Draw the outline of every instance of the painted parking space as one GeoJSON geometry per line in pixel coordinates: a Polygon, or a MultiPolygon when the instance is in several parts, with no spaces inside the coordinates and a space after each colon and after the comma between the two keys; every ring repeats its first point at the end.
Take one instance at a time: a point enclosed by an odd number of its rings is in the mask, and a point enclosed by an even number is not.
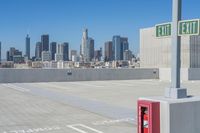
{"type": "Polygon", "coordinates": [[[133,114],[131,110],[111,105],[102,102],[87,100],[74,96],[64,95],[61,93],[56,93],[49,91],[47,87],[46,89],[36,87],[31,84],[20,84],[16,83],[14,84],[0,84],[1,91],[0,98],[1,99],[0,103],[1,107],[0,110],[0,114],[4,114],[4,116],[0,116],[0,133],[67,133],[65,132],[74,133],[116,133],[116,130],[120,132],[126,131],[127,133],[131,133],[136,128],[132,124],[134,118],[129,118],[125,117],[131,115],[126,115],[123,118],[123,113],[126,114],[133,114]],[[122,116],[119,119],[112,116],[122,116]],[[115,127],[111,127],[117,124],[117,129],[115,127]],[[66,100],[70,103],[67,104],[65,100],[66,100]],[[83,108],[80,108],[80,104],[83,108]],[[72,106],[75,104],[77,106],[72,106]],[[112,111],[117,111],[115,113],[112,111]]]}
{"type": "Polygon", "coordinates": [[[87,126],[83,124],[76,124],[72,125],[67,125],[68,128],[72,128],[71,129],[76,131],[80,133],[103,133],[103,132],[88,126],[87,126]]]}
{"type": "Polygon", "coordinates": [[[56,132],[56,131],[60,132],[61,130],[63,131],[67,131],[71,132],[71,130],[73,130],[78,133],[105,133],[103,132],[98,130],[91,127],[87,126],[83,124],[72,124],[74,125],[58,126],[52,126],[40,127],[34,128],[22,129],[14,130],[4,131],[1,133],[36,133],[49,132],[47,133],[52,132],[56,132]]]}
{"type": "Polygon", "coordinates": [[[122,119],[110,120],[105,120],[93,122],[85,124],[80,123],[78,124],[60,125],[49,126],[45,126],[30,128],[19,128],[16,130],[5,130],[1,132],[0,133],[32,133],[53,132],[67,131],[71,133],[72,131],[72,130],[76,133],[107,133],[107,131],[104,131],[100,128],[103,126],[107,126],[107,127],[119,124],[126,124],[132,121],[135,121],[135,119],[131,118],[126,118],[122,119]]]}

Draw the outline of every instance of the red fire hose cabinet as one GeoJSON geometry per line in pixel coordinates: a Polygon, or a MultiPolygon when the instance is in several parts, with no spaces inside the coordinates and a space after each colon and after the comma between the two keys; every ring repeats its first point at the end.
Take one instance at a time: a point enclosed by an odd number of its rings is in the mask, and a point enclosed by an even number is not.
{"type": "Polygon", "coordinates": [[[158,102],[142,100],[138,100],[138,116],[137,114],[138,122],[138,133],[160,133],[160,103],[158,102]]]}

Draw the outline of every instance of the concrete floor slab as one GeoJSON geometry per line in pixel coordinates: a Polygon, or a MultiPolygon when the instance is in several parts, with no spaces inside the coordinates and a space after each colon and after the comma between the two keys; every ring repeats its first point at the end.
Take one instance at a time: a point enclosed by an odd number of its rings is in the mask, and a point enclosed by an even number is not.
{"type": "MultiPolygon", "coordinates": [[[[135,119],[136,113],[136,104],[139,97],[164,95],[164,88],[169,87],[171,83],[157,80],[127,80],[123,81],[97,81],[75,82],[64,82],[42,83],[26,83],[4,84],[0,84],[0,133],[67,133],[129,133],[136,133],[136,123],[135,119]]],[[[200,83],[199,81],[188,81],[183,83],[183,87],[188,88],[188,93],[191,95],[200,95],[198,87],[200,83]]]]}

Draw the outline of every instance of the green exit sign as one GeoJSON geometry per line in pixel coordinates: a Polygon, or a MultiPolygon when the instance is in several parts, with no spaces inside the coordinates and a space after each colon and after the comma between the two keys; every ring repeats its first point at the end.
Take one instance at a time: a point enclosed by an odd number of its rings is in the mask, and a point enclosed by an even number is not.
{"type": "Polygon", "coordinates": [[[200,31],[200,19],[193,19],[195,20],[191,20],[179,21],[179,26],[178,33],[179,31],[179,36],[184,35],[199,35],[200,31]]]}
{"type": "MultiPolygon", "coordinates": [[[[192,20],[187,20],[179,21],[178,28],[178,34],[179,36],[190,35],[200,35],[200,19],[194,19],[192,20]]],[[[170,23],[165,23],[163,24],[159,24],[155,26],[156,30],[156,36],[157,38],[166,37],[170,37],[172,34],[172,24],[170,23]]]]}
{"type": "Polygon", "coordinates": [[[167,37],[171,36],[171,32],[172,28],[171,27],[171,23],[164,23],[166,24],[162,24],[156,25],[156,37],[167,37]]]}

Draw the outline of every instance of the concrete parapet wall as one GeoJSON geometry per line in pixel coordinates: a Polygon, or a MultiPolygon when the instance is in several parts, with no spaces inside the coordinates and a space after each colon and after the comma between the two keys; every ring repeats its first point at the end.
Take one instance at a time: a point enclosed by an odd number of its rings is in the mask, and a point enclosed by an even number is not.
{"type": "Polygon", "coordinates": [[[188,70],[189,72],[189,74],[188,79],[191,80],[200,80],[200,68],[193,68],[188,70]]]}
{"type": "MultiPolygon", "coordinates": [[[[200,68],[181,68],[181,79],[182,81],[195,80],[200,80],[200,68]]],[[[171,81],[171,69],[169,68],[159,68],[159,79],[165,81],[171,81]]]]}
{"type": "MultiPolygon", "coordinates": [[[[159,68],[159,79],[165,81],[171,81],[171,68],[159,68]]],[[[181,80],[184,81],[188,81],[189,77],[188,73],[189,74],[188,68],[181,68],[181,80]]],[[[191,76],[193,76],[192,74],[191,76]]]]}
{"type": "Polygon", "coordinates": [[[86,81],[105,80],[121,80],[142,79],[158,79],[159,77],[159,70],[157,69],[0,69],[0,83],[19,83],[40,82],[55,82],[76,81],[86,81]]]}

